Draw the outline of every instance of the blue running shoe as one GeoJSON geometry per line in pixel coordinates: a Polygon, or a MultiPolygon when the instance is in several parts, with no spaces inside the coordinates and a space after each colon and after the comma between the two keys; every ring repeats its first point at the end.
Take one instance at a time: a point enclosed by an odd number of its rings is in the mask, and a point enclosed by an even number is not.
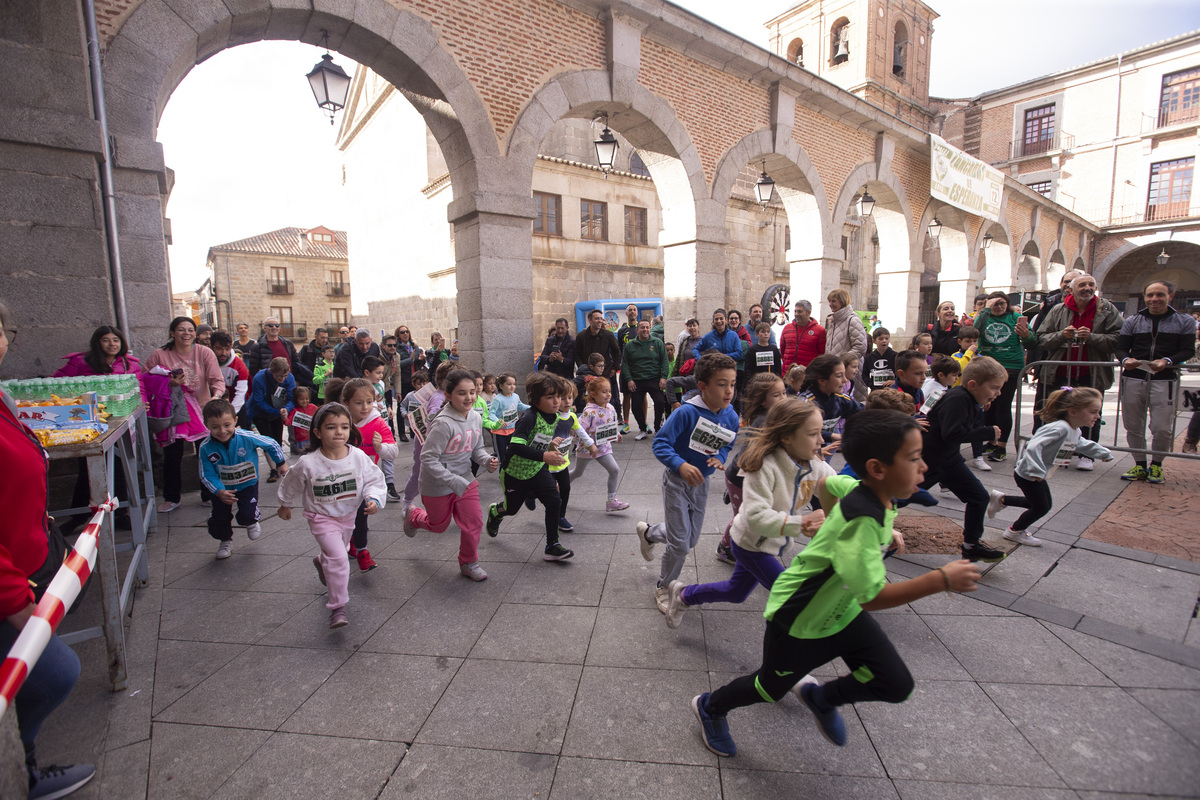
{"type": "Polygon", "coordinates": [[[814,715],[819,728],[827,740],[839,747],[844,746],[847,740],[847,735],[843,719],[839,712],[835,709],[825,712],[819,711],[814,699],[815,694],[821,688],[814,678],[811,683],[802,683],[800,690],[800,700],[814,715]]]}
{"type": "Polygon", "coordinates": [[[693,710],[702,727],[702,738],[707,749],[719,756],[728,757],[736,756],[737,747],[729,733],[726,717],[711,717],[706,710],[710,694],[706,692],[693,698],[692,705],[693,710]]]}

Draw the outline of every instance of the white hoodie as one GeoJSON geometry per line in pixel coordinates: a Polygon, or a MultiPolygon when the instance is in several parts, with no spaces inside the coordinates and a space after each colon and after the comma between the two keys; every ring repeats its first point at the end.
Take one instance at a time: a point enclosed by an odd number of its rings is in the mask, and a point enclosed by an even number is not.
{"type": "Polygon", "coordinates": [[[304,454],[281,480],[278,487],[278,497],[282,506],[293,507],[299,500],[305,512],[330,517],[346,517],[355,515],[363,500],[373,499],[381,510],[386,502],[386,483],[382,472],[363,451],[351,446],[347,457],[339,460],[328,459],[318,450],[304,454]]]}

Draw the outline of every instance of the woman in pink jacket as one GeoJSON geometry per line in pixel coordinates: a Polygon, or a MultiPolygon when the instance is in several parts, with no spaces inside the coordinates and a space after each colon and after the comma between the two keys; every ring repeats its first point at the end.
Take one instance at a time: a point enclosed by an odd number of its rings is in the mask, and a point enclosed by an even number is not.
{"type": "Polygon", "coordinates": [[[189,317],[177,317],[171,321],[169,328],[171,339],[166,345],[150,354],[144,364],[144,371],[149,372],[159,366],[172,373],[172,385],[182,385],[192,424],[174,426],[166,431],[166,442],[163,447],[164,457],[163,503],[158,506],[159,513],[168,513],[179,507],[182,489],[181,467],[185,443],[203,440],[208,434],[202,423],[201,409],[212,397],[222,397],[225,391],[223,374],[215,356],[209,348],[195,345],[196,330],[194,322],[189,317]]]}

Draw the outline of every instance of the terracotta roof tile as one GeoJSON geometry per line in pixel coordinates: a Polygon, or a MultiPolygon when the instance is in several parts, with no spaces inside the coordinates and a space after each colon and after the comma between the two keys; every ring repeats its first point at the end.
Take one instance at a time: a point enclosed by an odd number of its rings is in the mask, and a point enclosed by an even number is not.
{"type": "Polygon", "coordinates": [[[347,233],[343,231],[335,231],[321,227],[310,229],[287,227],[270,232],[223,244],[211,246],[209,251],[229,251],[314,258],[348,260],[347,233]],[[311,241],[306,234],[310,231],[328,232],[334,235],[334,242],[328,243],[311,241]]]}

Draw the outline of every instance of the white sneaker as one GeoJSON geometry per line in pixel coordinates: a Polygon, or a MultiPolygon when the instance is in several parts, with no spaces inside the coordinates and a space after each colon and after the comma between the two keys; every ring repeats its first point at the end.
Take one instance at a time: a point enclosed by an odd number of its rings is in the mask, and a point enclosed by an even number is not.
{"type": "Polygon", "coordinates": [[[216,555],[216,559],[225,559],[230,557],[232,553],[232,540],[220,541],[216,555]]]}
{"type": "Polygon", "coordinates": [[[1042,545],[1042,541],[1024,531],[1015,531],[1010,528],[1003,533],[1003,538],[1017,543],[1023,545],[1034,547],[1038,547],[1042,545]]]}
{"type": "Polygon", "coordinates": [[[1094,459],[1080,456],[1075,466],[1075,469],[1083,471],[1094,471],[1094,459]]]}
{"type": "Polygon", "coordinates": [[[164,501],[157,506],[157,513],[167,514],[179,508],[181,504],[178,502],[164,501]]]}
{"type": "Polygon", "coordinates": [[[261,533],[260,523],[256,522],[246,527],[246,532],[249,539],[253,541],[258,539],[261,533]]]}
{"type": "Polygon", "coordinates": [[[650,541],[647,537],[649,527],[648,523],[642,521],[637,523],[636,527],[636,531],[639,541],[640,551],[642,556],[645,561],[649,562],[653,560],[654,556],[653,550],[656,543],[650,541]]]}
{"type": "Polygon", "coordinates": [[[1004,507],[1004,493],[997,490],[993,489],[989,491],[990,497],[987,508],[986,514],[989,519],[994,518],[1000,509],[1004,507]]]}
{"type": "Polygon", "coordinates": [[[668,586],[668,605],[665,615],[667,627],[673,629],[678,628],[688,607],[682,598],[682,592],[686,585],[680,581],[674,579],[668,586]]]}
{"type": "Polygon", "coordinates": [[[405,501],[402,510],[403,517],[402,522],[403,532],[407,537],[411,538],[416,536],[418,529],[411,521],[411,514],[413,506],[405,501]]]}
{"type": "Polygon", "coordinates": [[[463,576],[467,577],[473,581],[478,582],[486,580],[488,576],[479,563],[480,562],[472,562],[468,564],[460,566],[460,572],[463,576]]]}
{"type": "Polygon", "coordinates": [[[991,466],[986,461],[984,457],[980,456],[972,459],[969,462],[970,466],[977,470],[988,472],[992,471],[991,466]]]}
{"type": "Polygon", "coordinates": [[[664,587],[656,587],[654,591],[655,602],[658,609],[662,614],[667,615],[670,599],[670,592],[668,588],[664,587]]]}
{"type": "Polygon", "coordinates": [[[648,432],[643,430],[638,433],[635,437],[635,441],[640,441],[644,440],[650,436],[648,432]]]}

